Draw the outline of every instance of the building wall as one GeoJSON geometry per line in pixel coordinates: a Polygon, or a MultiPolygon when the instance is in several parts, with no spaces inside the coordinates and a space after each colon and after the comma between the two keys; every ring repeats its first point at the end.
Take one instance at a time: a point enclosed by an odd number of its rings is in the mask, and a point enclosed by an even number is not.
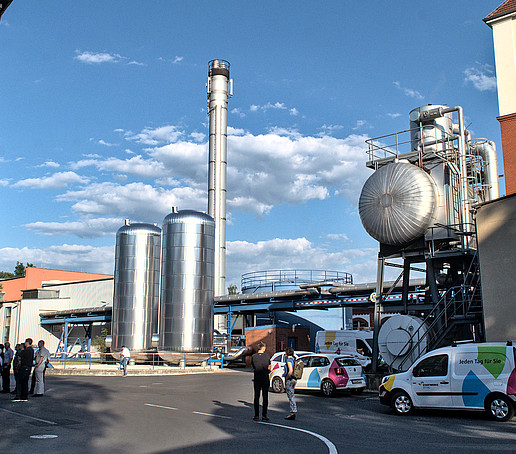
{"type": "Polygon", "coordinates": [[[516,194],[514,194],[488,203],[478,208],[476,220],[478,239],[478,245],[486,334],[486,341],[499,341],[516,340],[516,281],[515,277],[516,261],[516,194]]]}
{"type": "Polygon", "coordinates": [[[493,36],[498,94],[500,116],[511,114],[516,112],[516,20],[513,14],[489,23],[493,31],[493,36]]]}
{"type": "Polygon", "coordinates": [[[21,299],[21,294],[22,290],[41,288],[43,282],[53,282],[57,283],[75,281],[83,281],[102,278],[113,278],[110,275],[60,270],[47,269],[43,268],[27,267],[25,276],[1,281],[4,294],[4,301],[17,301],[21,299]]]}
{"type": "MultiPolygon", "coordinates": [[[[9,341],[13,346],[29,337],[36,342],[41,339],[45,341],[47,348],[52,352],[56,352],[62,332],[63,325],[40,326],[40,312],[96,307],[103,305],[112,305],[113,289],[113,278],[96,280],[61,284],[46,285],[44,289],[55,290],[59,292],[59,298],[22,299],[17,302],[4,303],[0,310],[0,332],[3,337],[7,310],[11,310],[11,324],[9,336],[9,341]]],[[[72,343],[78,337],[84,337],[84,328],[78,327],[71,332],[69,339],[72,343]]],[[[92,331],[92,338],[99,334],[103,325],[99,325],[92,331]]]]}
{"type": "MultiPolygon", "coordinates": [[[[509,115],[498,117],[500,123],[502,143],[504,167],[504,171],[506,191],[507,195],[516,193],[516,113],[514,113],[509,115]]],[[[516,80],[515,82],[515,88],[516,86],[516,80]]]]}

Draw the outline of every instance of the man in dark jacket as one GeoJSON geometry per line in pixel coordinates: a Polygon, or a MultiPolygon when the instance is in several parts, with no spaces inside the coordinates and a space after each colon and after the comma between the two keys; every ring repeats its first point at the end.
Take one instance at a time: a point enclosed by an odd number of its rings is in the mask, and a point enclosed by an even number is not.
{"type": "Polygon", "coordinates": [[[267,416],[268,404],[269,372],[271,367],[270,362],[270,356],[265,352],[266,348],[266,344],[261,341],[257,343],[258,352],[253,355],[251,359],[251,364],[254,370],[254,416],[253,420],[259,420],[259,409],[260,393],[262,393],[262,421],[270,421],[267,416]]]}
{"type": "Polygon", "coordinates": [[[25,342],[25,348],[20,353],[19,386],[17,386],[16,395],[15,399],[13,399],[13,402],[26,402],[28,399],[28,383],[34,359],[34,351],[32,347],[32,339],[27,338],[25,342]]]}

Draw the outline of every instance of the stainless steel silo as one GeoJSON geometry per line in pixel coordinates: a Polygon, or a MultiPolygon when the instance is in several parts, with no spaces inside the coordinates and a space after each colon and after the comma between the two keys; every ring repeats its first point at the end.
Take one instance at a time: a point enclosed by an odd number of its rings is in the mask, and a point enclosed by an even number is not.
{"type": "Polygon", "coordinates": [[[165,361],[196,360],[201,361],[208,358],[212,350],[213,325],[215,239],[215,222],[209,215],[191,210],[174,211],[163,220],[163,227],[160,315],[160,336],[158,352],[165,361]]]}
{"type": "Polygon", "coordinates": [[[112,351],[116,352],[125,344],[131,351],[131,357],[137,359],[146,359],[152,347],[152,335],[158,328],[159,291],[161,256],[161,229],[155,225],[138,223],[132,224],[127,220],[125,225],[118,230],[116,237],[112,331],[112,351]]]}

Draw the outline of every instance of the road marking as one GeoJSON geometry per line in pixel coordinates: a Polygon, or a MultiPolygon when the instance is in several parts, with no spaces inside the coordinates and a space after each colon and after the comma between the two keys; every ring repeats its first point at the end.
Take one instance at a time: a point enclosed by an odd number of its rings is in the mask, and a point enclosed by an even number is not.
{"type": "Polygon", "coordinates": [[[34,420],[42,422],[48,424],[52,425],[56,425],[57,423],[50,421],[45,420],[40,418],[34,417],[20,413],[12,411],[2,408],[0,408],[0,410],[1,410],[8,413],[19,416],[34,420]]]}
{"type": "Polygon", "coordinates": [[[222,418],[227,419],[232,419],[231,417],[220,415],[218,415],[206,413],[194,411],[191,413],[195,414],[207,416],[222,418]]]}
{"type": "Polygon", "coordinates": [[[58,435],[48,434],[43,434],[39,435],[31,435],[30,438],[35,439],[51,439],[58,438],[58,435]]]}
{"type": "Polygon", "coordinates": [[[325,437],[319,434],[304,429],[288,426],[271,423],[263,422],[259,422],[262,424],[274,426],[284,428],[301,432],[306,433],[315,437],[319,439],[325,443],[329,450],[329,454],[338,454],[338,452],[334,444],[329,440],[325,437]]]}
{"type": "Polygon", "coordinates": [[[147,406],[161,408],[171,410],[178,410],[178,408],[165,406],[153,404],[146,403],[143,405],[147,406]]]}

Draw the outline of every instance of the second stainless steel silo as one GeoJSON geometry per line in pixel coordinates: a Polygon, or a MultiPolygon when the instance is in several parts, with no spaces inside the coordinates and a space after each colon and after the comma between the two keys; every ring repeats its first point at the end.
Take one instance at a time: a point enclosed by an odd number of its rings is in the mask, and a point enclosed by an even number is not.
{"type": "Polygon", "coordinates": [[[132,358],[145,359],[152,348],[152,334],[157,331],[159,300],[159,292],[161,253],[161,229],[154,225],[137,223],[131,225],[128,220],[125,225],[118,230],[116,238],[112,331],[112,351],[120,350],[123,344],[132,351],[132,358]]]}
{"type": "Polygon", "coordinates": [[[158,351],[161,357],[167,361],[201,359],[207,359],[212,350],[213,325],[214,271],[215,249],[215,224],[213,218],[203,213],[191,210],[173,211],[163,220],[163,227],[160,314],[160,337],[158,351]]]}

